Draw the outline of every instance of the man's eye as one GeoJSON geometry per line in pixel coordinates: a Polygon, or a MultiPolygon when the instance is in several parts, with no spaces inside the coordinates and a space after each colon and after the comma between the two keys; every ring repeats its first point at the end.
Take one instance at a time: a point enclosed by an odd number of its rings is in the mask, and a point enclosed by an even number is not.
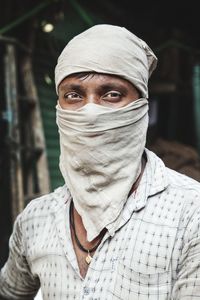
{"type": "Polygon", "coordinates": [[[117,98],[122,96],[120,92],[112,91],[104,95],[104,98],[117,98]]]}
{"type": "Polygon", "coordinates": [[[69,92],[71,93],[66,93],[64,96],[65,99],[78,99],[76,98],[80,99],[82,97],[80,95],[74,92],[69,92]]]}

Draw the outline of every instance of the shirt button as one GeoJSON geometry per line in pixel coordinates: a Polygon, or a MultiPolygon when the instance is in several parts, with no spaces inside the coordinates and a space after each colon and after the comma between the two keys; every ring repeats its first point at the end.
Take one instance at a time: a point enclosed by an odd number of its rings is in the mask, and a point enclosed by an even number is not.
{"type": "Polygon", "coordinates": [[[90,289],[88,287],[84,287],[84,295],[88,295],[90,291],[90,289]]]}

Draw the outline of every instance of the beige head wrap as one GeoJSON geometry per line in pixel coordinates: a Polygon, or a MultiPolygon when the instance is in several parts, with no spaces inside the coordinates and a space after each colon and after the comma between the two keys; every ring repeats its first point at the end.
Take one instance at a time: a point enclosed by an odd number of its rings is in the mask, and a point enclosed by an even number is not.
{"type": "Polygon", "coordinates": [[[129,81],[138,88],[143,98],[148,98],[148,79],[155,68],[157,63],[157,59],[153,52],[145,42],[129,31],[122,27],[100,24],[102,25],[96,25],[73,38],[66,46],[59,57],[57,65],[55,69],[55,78],[56,90],[58,94],[58,86],[64,78],[71,74],[81,72],[96,72],[117,75],[129,81]]]}

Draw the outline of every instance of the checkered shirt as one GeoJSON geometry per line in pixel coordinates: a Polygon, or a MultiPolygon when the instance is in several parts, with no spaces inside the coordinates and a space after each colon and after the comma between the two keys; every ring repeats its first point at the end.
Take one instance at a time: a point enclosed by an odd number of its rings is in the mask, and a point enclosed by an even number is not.
{"type": "Polygon", "coordinates": [[[146,149],[147,163],[142,179],[136,192],[131,195],[126,202],[122,213],[104,237],[95,253],[85,278],[81,277],[71,239],[69,221],[69,206],[71,199],[69,191],[65,185],[57,189],[52,193],[31,201],[17,218],[10,241],[10,251],[8,260],[1,271],[0,280],[0,293],[7,299],[32,299],[40,287],[44,300],[74,300],[109,300],[113,299],[130,300],[158,300],[177,299],[192,300],[200,299],[200,185],[197,181],[166,168],[161,160],[153,153],[146,149]]]}

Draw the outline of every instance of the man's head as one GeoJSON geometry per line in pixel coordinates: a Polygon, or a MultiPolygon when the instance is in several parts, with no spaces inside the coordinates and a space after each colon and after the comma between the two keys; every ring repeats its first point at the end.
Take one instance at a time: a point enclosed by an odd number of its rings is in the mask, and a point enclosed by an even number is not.
{"type": "Polygon", "coordinates": [[[133,185],[137,180],[142,168],[141,162],[146,140],[146,135],[148,124],[148,79],[156,65],[156,57],[146,43],[124,28],[108,25],[96,25],[77,36],[68,43],[58,59],[58,63],[55,70],[55,77],[56,89],[59,96],[59,102],[57,106],[57,122],[59,130],[61,151],[60,158],[60,169],[71,194],[76,209],[80,215],[87,233],[88,242],[92,240],[106,227],[112,236],[115,229],[112,224],[118,217],[133,185]]]}
{"type": "Polygon", "coordinates": [[[156,67],[157,59],[153,52],[146,43],[126,29],[125,28],[111,25],[95,25],[72,39],[66,46],[59,57],[57,65],[55,69],[55,81],[57,94],[59,91],[59,86],[64,79],[70,75],[84,72],[89,73],[97,73],[117,76],[130,82],[140,93],[141,97],[148,98],[148,80],[151,74],[156,67]]]}

